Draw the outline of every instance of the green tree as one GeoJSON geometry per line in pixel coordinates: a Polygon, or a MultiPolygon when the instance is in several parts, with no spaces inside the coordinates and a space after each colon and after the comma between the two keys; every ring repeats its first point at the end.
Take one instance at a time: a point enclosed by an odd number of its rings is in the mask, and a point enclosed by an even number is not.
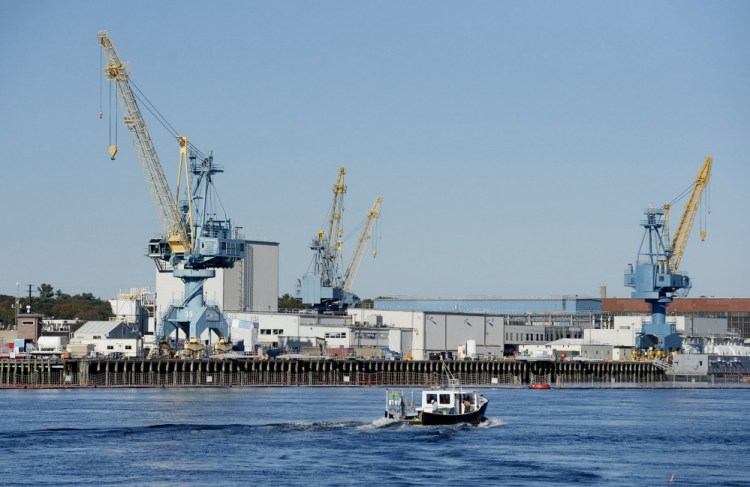
{"type": "Polygon", "coordinates": [[[47,283],[42,283],[37,289],[40,299],[52,299],[55,295],[53,286],[47,283]]]}
{"type": "Polygon", "coordinates": [[[305,309],[306,307],[299,298],[296,298],[287,293],[278,298],[278,309],[305,309]]]}
{"type": "MultiPolygon", "coordinates": [[[[37,287],[38,297],[31,299],[32,313],[37,313],[47,317],[70,320],[77,319],[81,321],[99,320],[106,321],[112,316],[111,308],[108,301],[99,299],[91,293],[83,293],[72,296],[59,290],[55,291],[52,285],[44,283],[37,287]]],[[[12,321],[14,309],[12,309],[13,297],[7,296],[0,300],[0,306],[10,308],[10,321],[12,321]]],[[[23,298],[20,304],[20,311],[24,312],[28,303],[28,298],[23,298]]],[[[9,314],[0,311],[0,321],[7,320],[4,316],[9,314]]]]}

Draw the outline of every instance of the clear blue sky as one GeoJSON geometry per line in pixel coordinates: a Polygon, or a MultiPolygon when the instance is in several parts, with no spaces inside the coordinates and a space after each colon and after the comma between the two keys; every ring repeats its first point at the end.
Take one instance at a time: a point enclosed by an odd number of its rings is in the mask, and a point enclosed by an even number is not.
{"type": "MultiPolygon", "coordinates": [[[[714,156],[708,240],[692,237],[681,265],[695,280],[691,295],[750,297],[750,61],[750,3],[742,1],[399,2],[7,1],[0,1],[0,126],[2,217],[0,293],[15,294],[16,285],[48,283],[69,293],[90,291],[106,299],[122,288],[154,285],[153,264],[143,255],[146,241],[161,229],[127,131],[120,125],[118,159],[109,161],[107,119],[99,120],[100,56],[96,33],[106,29],[138,86],[181,133],[204,151],[212,150],[227,172],[216,180],[226,210],[249,238],[280,242],[280,293],[293,292],[295,280],[307,270],[312,254],[306,245],[325,220],[338,167],[348,167],[345,230],[355,228],[378,194],[383,196],[377,259],[364,258],[354,290],[362,297],[385,295],[458,296],[484,295],[537,296],[564,294],[596,295],[605,284],[611,296],[630,296],[622,281],[626,264],[635,260],[643,229],[639,225],[644,207],[666,203],[692,183],[706,155],[714,156]]],[[[148,121],[168,178],[176,177],[178,146],[156,122],[148,121]]]]}

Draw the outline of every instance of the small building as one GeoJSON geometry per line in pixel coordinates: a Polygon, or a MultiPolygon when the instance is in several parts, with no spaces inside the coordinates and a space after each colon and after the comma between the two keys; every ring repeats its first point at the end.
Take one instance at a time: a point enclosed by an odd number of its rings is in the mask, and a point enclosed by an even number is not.
{"type": "Polygon", "coordinates": [[[120,321],[89,321],[76,331],[70,343],[71,348],[75,346],[76,348],[93,345],[93,351],[98,354],[108,356],[133,357],[141,357],[143,353],[143,339],[137,325],[120,321]]]}
{"type": "Polygon", "coordinates": [[[28,313],[30,314],[19,314],[17,318],[17,338],[36,343],[41,335],[43,326],[42,315],[40,314],[28,313]]]}
{"type": "Polygon", "coordinates": [[[542,345],[537,344],[521,346],[519,351],[524,354],[532,357],[553,356],[562,358],[563,356],[567,359],[575,357],[579,357],[583,359],[609,361],[613,360],[613,346],[609,345],[588,343],[584,340],[580,339],[561,339],[542,345]]]}

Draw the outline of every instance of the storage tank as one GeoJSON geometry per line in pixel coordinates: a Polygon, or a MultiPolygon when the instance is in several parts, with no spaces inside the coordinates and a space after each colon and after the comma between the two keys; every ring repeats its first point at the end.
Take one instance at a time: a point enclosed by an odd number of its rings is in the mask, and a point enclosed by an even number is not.
{"type": "Polygon", "coordinates": [[[62,343],[62,338],[58,336],[40,336],[37,342],[38,348],[41,351],[62,351],[63,348],[62,343]]]}

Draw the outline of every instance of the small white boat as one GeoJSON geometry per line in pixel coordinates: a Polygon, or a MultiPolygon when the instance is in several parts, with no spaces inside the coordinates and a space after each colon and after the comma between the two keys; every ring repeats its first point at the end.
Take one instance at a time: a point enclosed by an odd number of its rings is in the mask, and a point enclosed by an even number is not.
{"type": "Polygon", "coordinates": [[[448,377],[448,387],[425,390],[421,391],[421,406],[414,407],[413,391],[409,404],[402,390],[386,390],[386,402],[385,417],[399,421],[419,425],[447,425],[465,423],[477,425],[486,419],[485,414],[489,400],[477,391],[464,391],[446,369],[446,373],[448,377]]]}

